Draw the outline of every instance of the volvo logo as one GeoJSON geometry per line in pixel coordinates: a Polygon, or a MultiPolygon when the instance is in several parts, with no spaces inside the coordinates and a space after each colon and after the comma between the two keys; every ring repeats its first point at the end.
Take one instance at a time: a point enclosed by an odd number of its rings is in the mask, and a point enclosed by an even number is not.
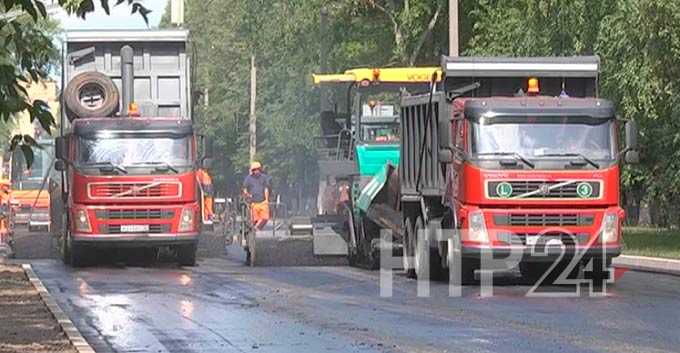
{"type": "Polygon", "coordinates": [[[550,185],[548,184],[540,184],[538,190],[540,195],[544,195],[545,196],[549,195],[550,191],[550,185]]]}

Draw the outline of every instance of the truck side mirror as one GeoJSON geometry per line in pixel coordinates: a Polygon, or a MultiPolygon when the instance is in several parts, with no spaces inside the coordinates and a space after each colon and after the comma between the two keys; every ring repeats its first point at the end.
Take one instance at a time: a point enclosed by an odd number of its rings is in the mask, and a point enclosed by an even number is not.
{"type": "Polygon", "coordinates": [[[61,172],[64,171],[66,171],[67,167],[66,163],[65,161],[61,159],[57,159],[54,163],[54,169],[61,172]]]}
{"type": "Polygon", "coordinates": [[[453,162],[454,158],[453,153],[452,128],[452,121],[449,119],[443,119],[439,121],[437,128],[438,128],[438,144],[439,148],[438,155],[438,161],[441,163],[448,164],[453,162]]]}
{"type": "MultiPolygon", "coordinates": [[[[63,161],[68,159],[68,143],[65,137],[61,136],[55,138],[55,150],[56,158],[63,161]]],[[[55,164],[55,168],[56,170],[56,166],[55,164]]]]}
{"type": "Polygon", "coordinates": [[[630,120],[625,123],[625,132],[626,150],[632,150],[636,151],[638,148],[638,129],[636,121],[630,120]]]}
{"type": "Polygon", "coordinates": [[[438,141],[440,149],[447,149],[451,148],[452,144],[452,136],[451,132],[452,126],[452,121],[449,119],[442,119],[438,125],[438,141]]]}
{"type": "Polygon", "coordinates": [[[638,151],[634,150],[629,150],[625,153],[624,157],[624,161],[628,164],[638,164],[640,160],[640,156],[638,151]]]}
{"type": "Polygon", "coordinates": [[[214,149],[213,144],[213,140],[210,136],[205,136],[203,140],[204,146],[204,158],[212,158],[213,156],[214,149]]]}
{"type": "Polygon", "coordinates": [[[213,159],[211,158],[204,158],[201,162],[201,168],[207,170],[212,168],[213,163],[213,159]]]}

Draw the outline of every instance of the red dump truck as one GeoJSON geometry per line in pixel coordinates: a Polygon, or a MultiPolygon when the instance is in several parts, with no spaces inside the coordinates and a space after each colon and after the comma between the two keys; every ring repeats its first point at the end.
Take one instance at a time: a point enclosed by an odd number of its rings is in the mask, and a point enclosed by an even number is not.
{"type": "Polygon", "coordinates": [[[591,278],[607,278],[611,260],[621,252],[621,228],[625,213],[620,206],[619,178],[621,162],[636,163],[638,159],[635,122],[618,120],[613,103],[598,97],[599,58],[595,57],[531,58],[505,58],[445,57],[442,67],[445,77],[442,89],[431,94],[403,98],[401,106],[401,158],[399,169],[404,240],[404,265],[411,275],[432,276],[448,268],[461,272],[463,282],[473,280],[475,271],[482,266],[480,259],[504,258],[512,253],[521,255],[517,259],[522,275],[534,279],[540,278],[555,260],[572,261],[580,265],[591,263],[604,270],[591,274],[591,278]],[[448,230],[457,237],[438,237],[439,229],[448,230]]]}
{"type": "Polygon", "coordinates": [[[188,32],[181,30],[150,30],[146,31],[77,31],[67,33],[63,71],[65,87],[63,96],[62,133],[55,141],[56,162],[54,167],[62,174],[58,184],[52,187],[51,208],[52,233],[59,239],[64,262],[76,266],[85,263],[95,247],[169,247],[175,251],[181,265],[194,265],[200,224],[201,204],[196,172],[199,167],[208,168],[211,162],[206,153],[199,159],[200,140],[195,133],[191,117],[190,62],[186,47],[188,32]]]}

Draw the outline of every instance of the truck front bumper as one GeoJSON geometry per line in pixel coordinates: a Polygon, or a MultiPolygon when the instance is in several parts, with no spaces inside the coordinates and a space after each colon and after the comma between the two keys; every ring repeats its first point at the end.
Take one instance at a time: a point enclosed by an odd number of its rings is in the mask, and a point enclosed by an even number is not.
{"type": "Polygon", "coordinates": [[[79,233],[73,234],[72,238],[74,243],[91,246],[110,247],[153,247],[189,244],[197,242],[199,234],[198,232],[191,233],[171,234],[173,233],[159,234],[136,233],[118,234],[101,234],[79,233]]]}
{"type": "Polygon", "coordinates": [[[14,212],[12,216],[12,220],[14,224],[21,225],[27,225],[29,222],[30,216],[30,212],[14,212]]]}
{"type": "Polygon", "coordinates": [[[521,255],[522,261],[541,262],[551,262],[560,258],[569,259],[579,256],[584,259],[597,258],[613,258],[621,255],[621,247],[617,245],[601,247],[564,247],[554,246],[536,247],[524,246],[502,247],[476,246],[469,246],[463,245],[461,249],[462,258],[485,258],[502,259],[511,257],[521,255]]]}

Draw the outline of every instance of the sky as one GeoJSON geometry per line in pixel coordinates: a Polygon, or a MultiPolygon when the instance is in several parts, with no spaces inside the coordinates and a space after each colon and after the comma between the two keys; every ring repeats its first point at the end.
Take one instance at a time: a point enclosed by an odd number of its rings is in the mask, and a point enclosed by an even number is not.
{"type": "MultiPolygon", "coordinates": [[[[87,15],[86,20],[73,16],[68,16],[62,12],[56,14],[52,17],[60,21],[64,30],[83,29],[144,29],[148,27],[139,14],[130,15],[130,7],[124,4],[117,6],[113,6],[116,0],[109,0],[112,5],[110,16],[106,14],[96,1],[97,8],[95,12],[87,15]]],[[[164,12],[166,5],[169,0],[142,0],[143,5],[152,11],[149,15],[149,27],[153,28],[157,27],[164,12]]]]}

